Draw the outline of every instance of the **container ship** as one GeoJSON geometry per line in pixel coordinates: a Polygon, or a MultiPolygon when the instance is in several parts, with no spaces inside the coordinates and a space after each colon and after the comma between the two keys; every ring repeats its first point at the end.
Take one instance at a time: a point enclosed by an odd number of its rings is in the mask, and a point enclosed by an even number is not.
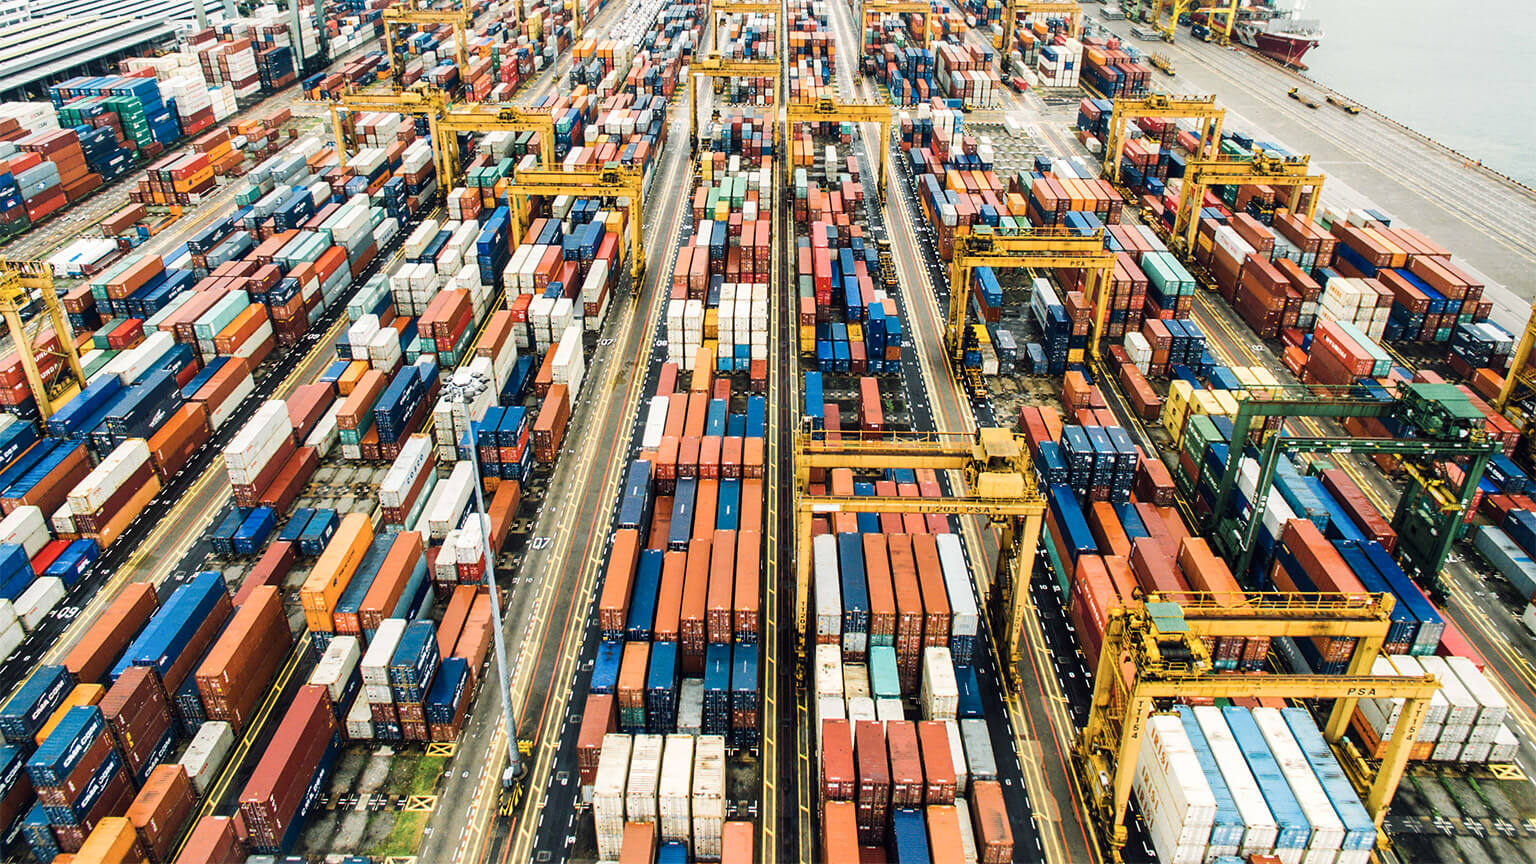
{"type": "MultiPolygon", "coordinates": [[[[1233,35],[1239,43],[1285,65],[1302,69],[1306,68],[1302,60],[1306,53],[1320,44],[1324,34],[1319,20],[1298,18],[1305,0],[1261,0],[1253,4],[1239,7],[1233,29],[1233,35]]],[[[1205,23],[1206,14],[1198,12],[1191,17],[1195,23],[1205,23]]]]}

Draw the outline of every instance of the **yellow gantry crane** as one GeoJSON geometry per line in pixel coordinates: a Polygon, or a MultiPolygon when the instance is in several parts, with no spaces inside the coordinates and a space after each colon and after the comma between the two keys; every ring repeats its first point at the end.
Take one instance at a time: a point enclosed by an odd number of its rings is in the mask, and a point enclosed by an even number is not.
{"type": "Polygon", "coordinates": [[[1023,617],[1046,505],[1038,489],[1026,441],[1005,428],[981,428],[972,433],[869,434],[843,431],[837,441],[826,441],[805,430],[796,434],[794,459],[797,554],[796,617],[798,650],[803,658],[808,649],[807,626],[812,566],[812,518],[835,513],[948,513],[985,516],[1000,528],[999,553],[995,574],[987,585],[978,584],[978,593],[993,617],[993,632],[1003,643],[1001,652],[1009,667],[1010,678],[1016,685],[1023,617]],[[942,498],[927,498],[810,494],[812,470],[835,468],[869,472],[897,468],[957,470],[963,473],[965,492],[942,498]]]}
{"type": "MultiPolygon", "coordinates": [[[[879,200],[883,203],[886,199],[887,168],[890,130],[894,112],[889,104],[872,100],[856,100],[823,98],[811,103],[794,103],[787,105],[785,111],[784,140],[787,147],[791,136],[792,126],[797,123],[849,122],[860,123],[875,123],[879,125],[879,148],[877,152],[878,192],[879,200]]],[[[791,182],[793,167],[789,158],[783,159],[786,186],[791,182]]]]}
{"type": "MultiPolygon", "coordinates": [[[[1113,274],[1115,255],[1104,248],[1102,228],[1085,233],[1059,227],[1007,229],[976,226],[967,233],[956,232],[949,272],[949,310],[944,340],[949,354],[955,362],[954,371],[958,373],[963,350],[972,274],[976,267],[1011,268],[1064,268],[1086,270],[1084,294],[1107,309],[1108,287],[1113,274]]],[[[1095,349],[1103,328],[1103,311],[1097,315],[1093,343],[1095,349]]]]}
{"type": "Polygon", "coordinates": [[[402,58],[397,57],[395,46],[395,32],[399,27],[423,24],[449,24],[453,26],[456,43],[455,60],[462,84],[468,84],[469,67],[467,56],[467,41],[471,28],[473,17],[466,9],[448,10],[415,8],[407,5],[396,5],[383,9],[382,16],[385,26],[385,38],[391,75],[397,87],[401,86],[405,65],[402,58]]]}
{"type": "Polygon", "coordinates": [[[860,11],[861,31],[861,53],[868,53],[870,49],[869,38],[872,24],[882,15],[893,15],[908,14],[922,16],[922,25],[919,39],[921,47],[928,48],[931,43],[931,18],[933,11],[930,3],[913,0],[863,0],[860,11]]]}
{"type": "Polygon", "coordinates": [[[1035,15],[1067,17],[1070,38],[1079,38],[1082,32],[1084,15],[1082,6],[1071,0],[1009,0],[1005,4],[1002,22],[1002,34],[994,45],[997,50],[1006,52],[1012,49],[1015,33],[1019,26],[1019,17],[1028,18],[1035,15]]]}
{"type": "Polygon", "coordinates": [[[500,131],[538,133],[540,145],[540,164],[544,167],[554,166],[554,116],[546,109],[529,109],[495,103],[463,103],[446,106],[436,127],[444,134],[433,136],[434,145],[439,149],[439,161],[444,167],[443,174],[445,188],[458,180],[461,167],[455,132],[482,133],[500,131]]]}
{"type": "Polygon", "coordinates": [[[774,125],[773,120],[782,101],[781,87],[782,85],[780,60],[730,60],[722,58],[718,52],[711,52],[689,65],[687,98],[688,108],[690,153],[696,153],[698,148],[697,133],[698,127],[697,104],[698,86],[695,82],[697,78],[703,77],[712,79],[744,77],[753,78],[770,78],[773,82],[773,98],[766,124],[771,131],[774,125]]]}
{"type": "Polygon", "coordinates": [[[1214,96],[1177,96],[1155,93],[1141,98],[1114,98],[1108,137],[1104,146],[1103,158],[1104,176],[1116,185],[1121,182],[1121,163],[1131,121],[1138,118],[1165,119],[1196,119],[1200,121],[1200,146],[1192,156],[1197,159],[1213,160],[1218,154],[1225,109],[1216,106],[1214,96]]]}
{"type": "Polygon", "coordinates": [[[638,281],[644,274],[644,254],[642,241],[644,176],[638,168],[610,164],[596,169],[568,169],[544,166],[533,169],[516,169],[508,194],[514,199],[512,210],[518,212],[515,200],[541,196],[569,195],[573,196],[628,197],[630,204],[630,224],[628,230],[631,248],[631,274],[638,281]]]}
{"type": "Polygon", "coordinates": [[[410,115],[423,115],[428,118],[429,134],[436,150],[436,168],[439,177],[447,176],[443,150],[437,146],[442,138],[438,125],[446,108],[446,101],[443,95],[423,87],[391,93],[345,93],[333,99],[323,100],[328,105],[339,163],[343,167],[347,165],[348,144],[341,116],[342,111],[351,113],[363,111],[395,112],[410,115]]]}
{"type": "Polygon", "coordinates": [[[1198,213],[1207,187],[1213,185],[1261,185],[1290,189],[1288,208],[1309,223],[1313,221],[1325,178],[1323,174],[1310,174],[1309,156],[1279,157],[1259,151],[1249,159],[1233,160],[1189,160],[1180,189],[1180,196],[1171,235],[1173,247],[1187,256],[1193,252],[1198,225],[1198,213]],[[1299,208],[1301,192],[1304,188],[1312,190],[1304,210],[1299,208]]]}
{"type": "Polygon", "coordinates": [[[1493,403],[1493,407],[1513,423],[1525,439],[1529,440],[1533,421],[1528,400],[1536,396],[1536,372],[1529,368],[1533,349],[1536,344],[1536,304],[1533,305],[1519,342],[1510,360],[1509,369],[1498,394],[1493,403]]]}
{"type": "Polygon", "coordinates": [[[1392,599],[1387,595],[1248,593],[1240,604],[1214,594],[1180,593],[1172,603],[1153,593],[1139,606],[1111,609],[1096,669],[1088,722],[1075,744],[1075,769],[1112,861],[1119,861],[1128,834],[1124,822],[1146,722],[1154,711],[1167,710],[1179,700],[1242,697],[1335,700],[1323,731],[1355,786],[1365,791],[1365,806],[1379,828],[1394,795],[1432,697],[1439,686],[1433,676],[1379,676],[1370,674],[1389,629],[1392,599]],[[1344,675],[1215,675],[1206,640],[1224,637],[1354,638],[1358,641],[1344,675]],[[1406,702],[1387,740],[1384,758],[1374,771],[1344,735],[1359,698],[1402,698],[1406,702]]]}
{"type": "Polygon", "coordinates": [[[52,267],[44,262],[0,260],[0,315],[5,322],[39,412],[43,420],[53,415],[54,410],[87,385],[71,329],[55,291],[52,267]],[[48,353],[58,359],[56,378],[45,382],[36,355],[38,347],[21,318],[21,311],[29,305],[34,289],[40,298],[59,345],[48,353]]]}
{"type": "Polygon", "coordinates": [[[1235,18],[1239,4],[1238,0],[1230,0],[1226,5],[1217,5],[1205,6],[1195,10],[1195,14],[1204,13],[1206,17],[1205,22],[1212,39],[1219,45],[1225,46],[1230,44],[1235,18]],[[1225,21],[1223,25],[1217,26],[1216,21],[1218,16],[1224,17],[1225,21]]]}
{"type": "Polygon", "coordinates": [[[1152,23],[1154,28],[1160,31],[1164,42],[1173,42],[1180,17],[1190,12],[1198,0],[1154,0],[1153,16],[1152,23]],[[1166,20],[1163,15],[1165,8],[1170,12],[1166,20]]]}
{"type": "MultiPolygon", "coordinates": [[[[710,33],[704,44],[712,51],[719,51],[720,31],[719,18],[727,14],[760,14],[777,16],[783,15],[783,8],[779,2],[768,2],[768,0],[710,0],[707,4],[707,20],[710,33]]],[[[782,25],[777,25],[775,29],[775,60],[783,55],[783,40],[787,38],[782,25]]]]}

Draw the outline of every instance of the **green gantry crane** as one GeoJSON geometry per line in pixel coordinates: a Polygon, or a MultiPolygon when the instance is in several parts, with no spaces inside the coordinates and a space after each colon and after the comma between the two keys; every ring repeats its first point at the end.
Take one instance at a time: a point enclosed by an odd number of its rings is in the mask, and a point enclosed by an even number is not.
{"type": "Polygon", "coordinates": [[[1320,452],[1399,456],[1410,479],[1390,522],[1398,535],[1404,567],[1440,590],[1443,566],[1489,460],[1500,448],[1483,434],[1484,417],[1453,384],[1406,383],[1391,391],[1381,387],[1296,385],[1250,389],[1234,418],[1230,449],[1206,529],[1218,548],[1233,565],[1235,574],[1245,574],[1250,567],[1265,506],[1281,452],[1320,452]],[[1233,503],[1236,484],[1250,431],[1268,417],[1393,418],[1413,428],[1415,438],[1301,437],[1282,434],[1282,428],[1269,432],[1260,445],[1260,471],[1253,505],[1245,520],[1233,503]],[[1459,490],[1433,474],[1427,463],[1435,460],[1465,457],[1467,461],[1459,490]]]}

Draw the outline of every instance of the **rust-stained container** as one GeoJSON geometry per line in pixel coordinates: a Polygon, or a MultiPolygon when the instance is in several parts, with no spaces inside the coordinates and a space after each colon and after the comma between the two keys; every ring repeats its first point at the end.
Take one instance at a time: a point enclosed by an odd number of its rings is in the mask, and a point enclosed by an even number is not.
{"type": "MultiPolygon", "coordinates": [[[[709,583],[712,559],[713,539],[693,539],[689,545],[679,612],[678,634],[681,675],[696,677],[702,676],[704,653],[707,641],[706,618],[709,583]]],[[[734,545],[734,532],[720,532],[730,534],[729,543],[734,545]]]]}
{"type": "Polygon", "coordinates": [[[286,403],[295,439],[304,442],[318,424],[335,399],[335,392],[331,384],[323,382],[314,382],[299,387],[287,398],[286,403]]]}
{"type": "Polygon", "coordinates": [[[849,720],[825,719],[821,722],[819,745],[821,749],[820,768],[820,801],[825,816],[827,803],[835,801],[854,802],[858,788],[858,779],[855,765],[851,724],[849,720]]]}
{"type": "Polygon", "coordinates": [[[197,803],[197,795],[183,767],[178,764],[162,764],[154,769],[125,814],[152,862],[160,864],[170,861],[174,846],[183,828],[192,817],[197,803]]]}
{"type": "Polygon", "coordinates": [[[130,820],[119,816],[109,816],[97,822],[73,857],[75,864],[132,864],[147,860],[146,852],[130,820]]]}
{"type": "Polygon", "coordinates": [[[821,830],[822,864],[844,864],[861,861],[860,848],[860,828],[857,822],[855,804],[843,801],[825,801],[821,830]]]}
{"type": "Polygon", "coordinates": [[[296,820],[300,818],[307,791],[317,774],[333,759],[338,741],[337,726],[328,691],[324,685],[304,685],[299,691],[262,754],[239,799],[239,806],[254,849],[277,851],[285,846],[283,841],[296,820]]]}
{"type": "Polygon", "coordinates": [[[312,631],[333,632],[333,612],[335,603],[347,586],[372,541],[374,532],[369,517],[361,513],[350,513],[342,517],[335,533],[322,552],[300,592],[307,628],[312,631]]]}
{"type": "Polygon", "coordinates": [[[739,531],[735,561],[736,573],[733,606],[733,625],[735,642],[757,643],[759,631],[760,594],[759,590],[762,547],[762,538],[759,530],[743,528],[739,531]]]}
{"type": "Polygon", "coordinates": [[[577,763],[582,786],[592,786],[595,780],[603,736],[608,733],[617,731],[617,707],[613,694],[592,693],[587,696],[577,742],[577,763]]]}
{"type": "Polygon", "coordinates": [[[103,698],[100,704],[106,724],[130,772],[136,778],[142,778],[159,748],[166,745],[167,736],[171,734],[175,720],[167,694],[153,668],[146,666],[132,666],[124,671],[103,698]]]}
{"type": "Polygon", "coordinates": [[[571,410],[568,387],[564,384],[553,384],[545,396],[532,430],[536,459],[543,464],[553,463],[563,441],[571,410]]]}
{"type": "Polygon", "coordinates": [[[948,647],[951,615],[947,592],[934,534],[913,534],[912,544],[924,612],[924,622],[922,642],[923,647],[948,647]]]}
{"type": "Polygon", "coordinates": [[[711,557],[709,567],[705,617],[707,643],[730,644],[733,636],[732,623],[733,597],[737,581],[736,556],[739,539],[736,531],[717,531],[711,546],[711,557]]]}
{"type": "Polygon", "coordinates": [[[1368,594],[1335,548],[1309,520],[1291,518],[1282,527],[1280,539],[1312,581],[1312,587],[1293,585],[1280,590],[1338,592],[1362,601],[1368,598],[1368,594]]]}
{"type": "Polygon", "coordinates": [[[869,622],[868,629],[870,646],[895,646],[896,608],[893,584],[890,568],[886,535],[866,532],[862,537],[865,573],[869,605],[869,622]]]}
{"type": "Polygon", "coordinates": [[[886,740],[889,762],[889,775],[892,807],[918,807],[924,803],[925,791],[921,753],[915,722],[904,721],[890,721],[885,724],[886,740]]]}
{"type": "Polygon", "coordinates": [[[1366,536],[1379,543],[1389,553],[1394,552],[1397,540],[1396,532],[1382,514],[1343,470],[1335,468],[1320,472],[1320,479],[1324,486],[1334,497],[1352,520],[1366,536]]]}
{"type": "Polygon", "coordinates": [[[66,656],[63,663],[78,681],[102,683],[113,665],[158,607],[158,600],[153,586],[148,583],[130,583],[102,613],[66,656]]]}
{"type": "Polygon", "coordinates": [[[973,781],[968,801],[980,864],[1010,864],[1013,859],[1013,840],[1009,820],[1000,785],[997,781],[973,781]]]}
{"type": "Polygon", "coordinates": [[[461,634],[453,650],[453,656],[467,659],[470,673],[477,676],[486,658],[492,634],[492,623],[489,593],[482,592],[476,595],[475,602],[461,634]]]}
{"type": "Polygon", "coordinates": [[[887,756],[884,728],[881,723],[870,721],[857,721],[854,728],[858,785],[856,803],[859,843],[873,845],[883,843],[891,805],[891,774],[887,756]]]}
{"type": "Polygon", "coordinates": [[[389,617],[404,591],[417,564],[425,553],[421,533],[414,531],[407,531],[399,533],[392,542],[378,573],[359,607],[359,620],[364,630],[376,630],[385,618],[389,617]]]}
{"type": "Polygon", "coordinates": [[[605,639],[622,638],[629,609],[634,577],[638,563],[641,541],[636,529],[616,529],[607,561],[603,585],[598,604],[598,625],[605,639]]]}
{"type": "Polygon", "coordinates": [[[952,804],[955,798],[957,785],[948,732],[942,721],[921,721],[916,724],[922,760],[922,771],[924,778],[924,805],[952,804]]]}
{"type": "Polygon", "coordinates": [[[897,616],[895,645],[901,682],[904,688],[915,685],[920,667],[924,636],[924,623],[925,615],[914,555],[911,534],[887,534],[887,539],[897,616]]]}
{"type": "Polygon", "coordinates": [[[275,512],[284,513],[289,511],[319,466],[319,454],[315,447],[303,446],[295,449],[290,457],[282,463],[275,477],[258,498],[259,503],[272,508],[275,512]]]}
{"type": "Polygon", "coordinates": [[[271,543],[263,552],[235,595],[233,605],[237,607],[242,606],[256,589],[263,586],[281,587],[297,558],[297,547],[293,542],[279,540],[271,543]]]}
{"type": "Polygon", "coordinates": [[[292,638],[282,608],[280,588],[265,586],[255,590],[235,613],[196,673],[197,686],[209,718],[229,722],[234,731],[239,734],[269,688],[292,648],[292,638]]]}
{"type": "Polygon", "coordinates": [[[490,544],[494,553],[500,553],[504,547],[522,500],[522,485],[516,480],[505,479],[500,481],[490,502],[488,512],[491,521],[490,544]]]}
{"type": "Polygon", "coordinates": [[[644,708],[645,685],[649,662],[650,643],[631,641],[624,645],[616,691],[618,706],[621,712],[626,711],[642,712],[644,708]]]}
{"type": "Polygon", "coordinates": [[[168,480],[183,468],[209,439],[211,432],[206,405],[198,402],[187,402],[169,417],[165,422],[148,440],[152,463],[162,480],[168,480]]]}
{"type": "Polygon", "coordinates": [[[688,553],[674,550],[665,553],[651,637],[654,642],[677,642],[681,616],[682,595],[687,576],[687,565],[688,553]]]}

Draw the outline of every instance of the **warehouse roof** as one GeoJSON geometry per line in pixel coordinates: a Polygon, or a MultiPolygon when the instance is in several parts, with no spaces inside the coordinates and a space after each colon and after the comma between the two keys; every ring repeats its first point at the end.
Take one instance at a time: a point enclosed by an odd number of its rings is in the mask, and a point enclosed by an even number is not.
{"type": "Polygon", "coordinates": [[[82,64],[170,36],[173,31],[170,21],[154,18],[105,18],[97,16],[58,16],[25,21],[5,28],[0,33],[0,93],[55,76],[82,64]]]}

